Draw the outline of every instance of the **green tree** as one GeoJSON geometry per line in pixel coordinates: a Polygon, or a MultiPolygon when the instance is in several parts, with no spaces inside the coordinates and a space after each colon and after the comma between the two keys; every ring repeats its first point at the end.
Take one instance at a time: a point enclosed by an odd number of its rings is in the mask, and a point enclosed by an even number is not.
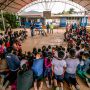
{"type": "Polygon", "coordinates": [[[16,22],[17,23],[16,15],[6,12],[5,14],[4,12],[4,16],[6,23],[8,23],[11,27],[12,28],[16,28],[17,26],[16,22]]]}
{"type": "Polygon", "coordinates": [[[70,13],[68,14],[73,14],[75,12],[74,9],[75,8],[70,8],[68,12],[70,13]]]}

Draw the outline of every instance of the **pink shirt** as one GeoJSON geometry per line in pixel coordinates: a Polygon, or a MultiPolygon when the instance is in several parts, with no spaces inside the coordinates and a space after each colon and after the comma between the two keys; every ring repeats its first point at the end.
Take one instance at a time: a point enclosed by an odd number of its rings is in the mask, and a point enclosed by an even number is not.
{"type": "Polygon", "coordinates": [[[44,60],[45,68],[48,68],[52,66],[51,61],[48,61],[48,58],[45,58],[44,60]]]}

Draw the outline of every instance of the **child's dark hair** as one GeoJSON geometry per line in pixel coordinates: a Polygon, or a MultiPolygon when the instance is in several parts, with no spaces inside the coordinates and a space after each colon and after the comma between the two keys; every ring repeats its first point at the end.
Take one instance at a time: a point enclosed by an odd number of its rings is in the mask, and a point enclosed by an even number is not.
{"type": "Polygon", "coordinates": [[[87,58],[89,58],[89,52],[84,52],[83,55],[87,58]]]}
{"type": "Polygon", "coordinates": [[[22,54],[22,59],[25,59],[26,57],[26,55],[24,54],[22,54]]]}
{"type": "Polygon", "coordinates": [[[70,49],[69,53],[71,57],[74,57],[76,53],[75,49],[70,49]]]}
{"type": "Polygon", "coordinates": [[[27,55],[31,55],[31,54],[30,50],[28,53],[27,51],[27,55]]]}
{"type": "Polygon", "coordinates": [[[37,49],[35,48],[33,48],[33,54],[37,55],[35,54],[37,54],[37,49]]]}
{"type": "Polygon", "coordinates": [[[12,51],[12,47],[8,47],[7,50],[8,53],[11,53],[12,51]]]}
{"type": "Polygon", "coordinates": [[[62,47],[62,51],[65,51],[65,49],[66,48],[62,47]]]}
{"type": "Polygon", "coordinates": [[[83,46],[87,49],[89,49],[89,45],[87,44],[86,44],[83,46]]]}
{"type": "Polygon", "coordinates": [[[81,43],[81,48],[84,48],[85,44],[84,46],[84,43],[81,43]]]}
{"type": "Polygon", "coordinates": [[[42,51],[45,51],[46,50],[46,46],[42,46],[42,51]]]}
{"type": "Polygon", "coordinates": [[[77,51],[81,49],[80,48],[79,46],[76,46],[76,49],[77,51]]]}
{"type": "Polygon", "coordinates": [[[58,52],[62,50],[62,47],[58,47],[57,52],[58,50],[58,52]]]}
{"type": "Polygon", "coordinates": [[[17,55],[17,50],[16,52],[14,49],[13,54],[17,55]]]}
{"type": "Polygon", "coordinates": [[[58,50],[58,46],[56,44],[56,50],[58,50]]]}
{"type": "Polygon", "coordinates": [[[41,51],[40,47],[38,50],[39,54],[41,51]]]}
{"type": "Polygon", "coordinates": [[[63,51],[62,50],[58,52],[58,57],[62,59],[64,56],[65,55],[63,51]]]}
{"type": "Polygon", "coordinates": [[[49,44],[48,49],[51,49],[51,46],[49,44]]]}

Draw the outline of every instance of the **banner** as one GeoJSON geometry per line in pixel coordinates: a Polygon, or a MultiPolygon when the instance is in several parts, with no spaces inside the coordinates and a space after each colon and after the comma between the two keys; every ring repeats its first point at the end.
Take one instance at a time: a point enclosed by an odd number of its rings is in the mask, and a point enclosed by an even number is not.
{"type": "Polygon", "coordinates": [[[35,28],[40,29],[42,28],[42,23],[40,22],[36,22],[35,24],[35,28]]]}
{"type": "Polygon", "coordinates": [[[87,26],[87,19],[89,18],[85,17],[82,17],[81,20],[80,26],[87,26]]]}
{"type": "Polygon", "coordinates": [[[60,27],[66,27],[66,18],[64,17],[63,16],[60,20],[60,27]]]}
{"type": "Polygon", "coordinates": [[[26,21],[25,23],[25,27],[28,28],[30,28],[30,22],[26,21]]]}

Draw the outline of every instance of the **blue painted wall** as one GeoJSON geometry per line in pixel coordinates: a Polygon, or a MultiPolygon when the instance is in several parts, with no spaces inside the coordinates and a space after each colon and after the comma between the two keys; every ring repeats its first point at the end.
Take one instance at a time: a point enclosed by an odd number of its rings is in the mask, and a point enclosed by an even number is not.
{"type": "Polygon", "coordinates": [[[67,18],[64,17],[60,18],[60,27],[66,27],[66,19],[67,18]]]}

